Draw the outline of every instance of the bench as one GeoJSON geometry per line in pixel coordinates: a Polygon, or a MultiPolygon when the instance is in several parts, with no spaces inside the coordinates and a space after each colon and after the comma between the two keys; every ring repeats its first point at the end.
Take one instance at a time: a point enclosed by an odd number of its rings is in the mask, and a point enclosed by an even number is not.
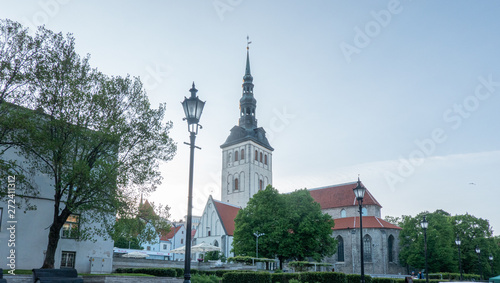
{"type": "Polygon", "coordinates": [[[76,269],[70,268],[63,269],[32,269],[33,275],[33,282],[36,283],[38,282],[43,283],[54,283],[58,282],[71,283],[83,283],[83,278],[78,278],[78,274],[76,269]]]}
{"type": "Polygon", "coordinates": [[[3,270],[4,269],[0,268],[0,283],[7,283],[6,279],[3,278],[3,270]]]}

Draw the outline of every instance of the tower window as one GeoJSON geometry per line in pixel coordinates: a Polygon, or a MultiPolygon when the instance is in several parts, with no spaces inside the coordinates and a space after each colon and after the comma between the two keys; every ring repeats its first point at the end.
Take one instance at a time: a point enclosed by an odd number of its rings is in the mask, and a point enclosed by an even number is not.
{"type": "Polygon", "coordinates": [[[234,190],[237,191],[238,191],[239,187],[239,181],[237,177],[234,181],[234,190]]]}
{"type": "Polygon", "coordinates": [[[245,153],[244,149],[241,149],[241,160],[245,159],[244,158],[244,151],[245,153]]]}
{"type": "Polygon", "coordinates": [[[237,161],[238,161],[239,153],[238,151],[235,151],[235,156],[234,160],[237,161]]]}
{"type": "Polygon", "coordinates": [[[263,181],[261,180],[259,180],[259,190],[263,190],[263,181]]]}
{"type": "Polygon", "coordinates": [[[258,161],[258,152],[259,151],[255,150],[255,160],[258,161]]]}
{"type": "Polygon", "coordinates": [[[263,162],[263,155],[261,151],[260,156],[260,162],[263,162]]]}
{"type": "Polygon", "coordinates": [[[264,157],[264,164],[267,165],[268,164],[267,157],[267,153],[264,157]]]}

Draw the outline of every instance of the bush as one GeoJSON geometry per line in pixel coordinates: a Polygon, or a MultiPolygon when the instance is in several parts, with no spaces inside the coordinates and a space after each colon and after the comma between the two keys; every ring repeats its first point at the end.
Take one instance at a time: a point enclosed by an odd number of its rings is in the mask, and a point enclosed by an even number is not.
{"type": "Polygon", "coordinates": [[[222,283],[235,283],[233,282],[242,283],[271,283],[271,274],[267,272],[231,272],[224,274],[224,275],[222,279],[222,283]]]}
{"type": "Polygon", "coordinates": [[[372,278],[372,283],[395,283],[395,281],[393,279],[389,278],[372,278]]]}
{"type": "MultiPolygon", "coordinates": [[[[359,283],[361,280],[361,275],[355,274],[347,274],[346,277],[346,283],[359,283]]],[[[372,280],[371,276],[367,275],[365,275],[365,283],[371,283],[372,281],[372,280]]],[[[404,282],[404,279],[403,280],[404,282]]]]}
{"type": "Polygon", "coordinates": [[[271,274],[271,282],[274,283],[290,283],[290,280],[294,280],[294,279],[298,280],[299,278],[299,273],[284,273],[280,272],[282,273],[277,273],[271,274]]]}
{"type": "MultiPolygon", "coordinates": [[[[305,273],[300,273],[300,280],[303,282],[310,282],[331,283],[329,282],[336,283],[346,283],[346,278],[344,273],[332,272],[303,272],[305,273]]],[[[367,283],[369,283],[368,280],[367,283]]]]}

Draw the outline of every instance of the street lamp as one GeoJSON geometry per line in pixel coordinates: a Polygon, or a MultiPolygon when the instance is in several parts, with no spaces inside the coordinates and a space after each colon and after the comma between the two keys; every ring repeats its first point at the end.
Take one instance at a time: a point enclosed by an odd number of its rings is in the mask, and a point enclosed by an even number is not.
{"type": "Polygon", "coordinates": [[[490,253],[489,257],[490,263],[490,267],[492,275],[494,275],[493,264],[493,259],[494,259],[492,254],[490,253]]]}
{"type": "Polygon", "coordinates": [[[362,204],[366,188],[362,186],[358,175],[357,187],[353,188],[353,189],[356,199],[357,200],[359,205],[360,223],[360,246],[361,268],[361,283],[365,283],[364,268],[364,250],[363,243],[362,212],[362,204]]]}
{"type": "Polygon", "coordinates": [[[425,261],[425,266],[426,278],[426,282],[429,283],[428,269],[427,254],[427,237],[426,233],[428,226],[428,220],[427,222],[426,217],[424,214],[421,224],[421,226],[424,231],[424,243],[425,261]]]}
{"type": "Polygon", "coordinates": [[[256,235],[256,258],[258,258],[258,240],[260,236],[264,236],[266,234],[264,233],[259,233],[257,230],[254,234],[255,237],[256,235]]]}
{"type": "Polygon", "coordinates": [[[192,213],[192,201],[193,179],[194,150],[195,148],[195,139],[199,128],[203,128],[198,124],[205,104],[196,96],[197,90],[193,81],[192,87],[189,91],[192,93],[190,98],[185,98],[182,103],[186,117],[182,120],[187,120],[188,126],[188,130],[190,133],[190,143],[184,143],[190,146],[190,158],[189,177],[188,200],[188,211],[186,227],[186,235],[185,258],[184,283],[191,283],[190,279],[191,247],[192,213]]]}
{"type": "Polygon", "coordinates": [[[455,242],[458,248],[459,265],[460,271],[460,280],[463,280],[462,272],[461,257],[461,251],[460,249],[461,241],[458,235],[457,236],[456,240],[455,242]]]}
{"type": "Polygon", "coordinates": [[[477,245],[475,249],[475,250],[478,255],[478,263],[480,271],[480,279],[481,281],[483,277],[483,273],[480,259],[480,253],[481,251],[478,245],[477,245]]]}

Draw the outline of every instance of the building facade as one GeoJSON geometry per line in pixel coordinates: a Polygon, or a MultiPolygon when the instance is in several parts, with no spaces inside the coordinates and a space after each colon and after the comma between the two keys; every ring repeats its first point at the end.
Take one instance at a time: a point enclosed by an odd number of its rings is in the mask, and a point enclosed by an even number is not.
{"type": "MultiPolygon", "coordinates": [[[[329,186],[309,190],[310,194],[320,205],[323,212],[329,214],[334,219],[335,225],[332,232],[332,237],[336,238],[338,244],[336,254],[325,261],[332,263],[336,271],[347,273],[359,273],[361,264],[360,259],[360,230],[359,207],[353,189],[357,185],[357,181],[349,183],[329,186]]],[[[401,228],[382,219],[381,216],[381,206],[367,188],[363,202],[362,210],[363,220],[364,265],[366,274],[401,274],[405,272],[398,262],[399,252],[399,233],[401,228]]]]}

